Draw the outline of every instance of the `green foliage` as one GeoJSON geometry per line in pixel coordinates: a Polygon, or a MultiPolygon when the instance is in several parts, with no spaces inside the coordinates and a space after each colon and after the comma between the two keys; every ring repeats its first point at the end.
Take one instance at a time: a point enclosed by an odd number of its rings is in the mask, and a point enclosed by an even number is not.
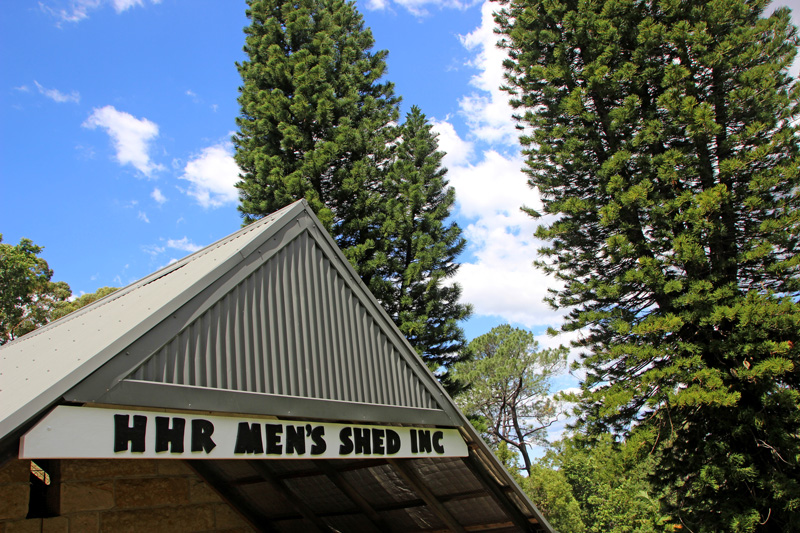
{"type": "Polygon", "coordinates": [[[505,324],[494,328],[488,333],[474,339],[467,347],[467,358],[454,366],[454,378],[466,386],[465,390],[455,398],[457,405],[468,415],[484,421],[488,427],[484,434],[492,445],[496,447],[502,443],[514,448],[522,459],[524,468],[530,475],[532,464],[528,448],[532,444],[544,444],[546,440],[546,429],[556,421],[562,412],[559,402],[550,395],[550,378],[565,367],[568,350],[564,347],[540,350],[533,333],[505,324]]]}
{"type": "Polygon", "coordinates": [[[391,125],[398,115],[392,84],[379,82],[384,73],[386,52],[370,53],[374,40],[353,3],[342,0],[248,0],[247,15],[251,23],[245,30],[247,60],[237,65],[243,81],[239,97],[241,114],[237,121],[239,129],[233,139],[236,149],[235,159],[241,170],[239,209],[247,224],[299,199],[306,199],[365,281],[370,279],[374,270],[375,241],[380,224],[380,173],[389,156],[389,143],[395,136],[391,125]]]}
{"type": "Polygon", "coordinates": [[[51,282],[53,271],[49,269],[47,262],[39,256],[43,248],[35,245],[31,240],[23,238],[17,246],[2,243],[2,236],[0,233],[0,346],[49,322],[52,309],[70,296],[69,286],[64,282],[51,282]]]}
{"type": "Polygon", "coordinates": [[[674,515],[691,531],[785,531],[800,530],[800,397],[798,393],[800,343],[800,183],[797,120],[800,90],[787,73],[796,52],[797,38],[786,8],[762,18],[767,0],[502,0],[498,19],[508,52],[508,82],[522,127],[529,182],[540,191],[548,217],[536,234],[549,242],[539,265],[564,283],[549,301],[556,307],[569,309],[565,330],[583,330],[581,345],[586,349],[583,415],[584,429],[597,435],[609,431],[642,439],[659,452],[654,474],[674,515]]]}
{"type": "Polygon", "coordinates": [[[75,311],[108,295],[118,290],[118,288],[108,287],[102,287],[93,293],[85,294],[72,300],[68,300],[57,303],[50,314],[50,320],[55,320],[75,311]]]}
{"type": "MultiPolygon", "coordinates": [[[[446,169],[440,166],[444,154],[438,151],[437,138],[424,114],[414,105],[400,128],[395,155],[383,184],[384,194],[383,212],[385,216],[378,244],[380,251],[376,256],[377,275],[371,279],[370,288],[403,333],[433,371],[449,368],[465,345],[464,333],[457,323],[470,315],[470,306],[458,302],[461,292],[459,285],[446,283],[459,267],[454,258],[464,249],[465,241],[457,224],[446,222],[455,201],[455,192],[445,179],[446,169]]],[[[445,385],[453,385],[452,381],[446,376],[445,385]]]]}
{"type": "Polygon", "coordinates": [[[582,519],[582,509],[572,493],[572,488],[563,472],[538,464],[534,464],[529,475],[521,481],[521,486],[543,515],[559,533],[586,533],[586,527],[582,519]]]}
{"type": "Polygon", "coordinates": [[[625,533],[645,533],[672,532],[674,526],[662,512],[653,488],[647,478],[654,465],[653,457],[644,454],[635,444],[615,443],[608,434],[592,441],[579,436],[564,439],[548,452],[544,460],[534,469],[531,481],[526,484],[532,499],[541,495],[550,514],[545,514],[556,528],[563,533],[568,530],[590,533],[604,533],[610,531],[625,533]]]}

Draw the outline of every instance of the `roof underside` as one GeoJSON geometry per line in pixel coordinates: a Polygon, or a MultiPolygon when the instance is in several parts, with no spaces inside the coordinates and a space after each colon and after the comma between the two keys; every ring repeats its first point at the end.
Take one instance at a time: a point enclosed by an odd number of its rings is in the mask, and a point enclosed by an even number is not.
{"type": "Polygon", "coordinates": [[[544,531],[532,513],[520,510],[526,507],[510,486],[502,484],[496,477],[487,475],[487,464],[482,464],[474,453],[467,458],[342,460],[236,460],[190,461],[190,465],[242,513],[258,531],[293,532],[324,531],[355,532],[453,532],[487,531],[495,532],[544,531]]]}

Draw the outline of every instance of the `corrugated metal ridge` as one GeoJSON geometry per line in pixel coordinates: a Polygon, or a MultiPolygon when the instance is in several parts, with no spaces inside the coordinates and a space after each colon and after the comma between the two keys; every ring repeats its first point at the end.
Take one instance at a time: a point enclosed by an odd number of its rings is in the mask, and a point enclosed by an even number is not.
{"type": "Polygon", "coordinates": [[[308,230],[304,230],[278,250],[174,336],[167,340],[130,375],[130,379],[153,382],[302,397],[433,409],[439,405],[402,353],[405,346],[396,346],[381,326],[382,317],[373,315],[348,281],[331,262],[308,230]]]}

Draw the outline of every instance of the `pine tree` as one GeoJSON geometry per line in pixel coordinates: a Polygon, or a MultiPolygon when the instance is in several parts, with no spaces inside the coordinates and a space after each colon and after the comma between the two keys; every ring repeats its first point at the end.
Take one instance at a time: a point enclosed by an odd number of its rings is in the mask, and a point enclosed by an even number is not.
{"type": "Polygon", "coordinates": [[[788,73],[798,43],[786,8],[762,18],[768,0],[499,0],[504,8],[497,18],[508,52],[508,82],[519,116],[530,184],[541,192],[545,214],[550,216],[536,234],[549,242],[539,264],[563,282],[550,303],[569,310],[565,330],[582,330],[585,369],[583,417],[586,431],[626,433],[648,440],[659,459],[655,476],[669,496],[664,500],[689,531],[800,531],[800,255],[800,185],[797,117],[800,92],[788,73]]]}
{"type": "Polygon", "coordinates": [[[342,0],[248,0],[247,16],[252,22],[245,30],[247,60],[237,65],[243,81],[240,91],[241,116],[236,120],[240,130],[234,135],[235,159],[241,170],[239,209],[247,224],[303,197],[307,200],[364,280],[368,281],[372,274],[376,232],[380,225],[379,191],[381,167],[387,160],[390,142],[394,135],[392,125],[398,114],[392,83],[379,83],[385,71],[385,51],[370,53],[374,40],[353,3],[342,0]]]}
{"type": "Polygon", "coordinates": [[[405,123],[400,127],[395,156],[383,184],[384,192],[383,210],[385,217],[381,229],[377,274],[371,285],[372,291],[407,338],[433,371],[446,370],[458,359],[457,355],[465,345],[463,330],[458,326],[458,322],[467,318],[471,311],[470,307],[459,302],[461,291],[457,284],[447,283],[460,266],[454,261],[466,245],[458,224],[447,221],[455,201],[455,192],[445,177],[447,170],[440,165],[444,154],[438,151],[438,142],[430,124],[419,108],[414,106],[407,115],[405,123]]]}

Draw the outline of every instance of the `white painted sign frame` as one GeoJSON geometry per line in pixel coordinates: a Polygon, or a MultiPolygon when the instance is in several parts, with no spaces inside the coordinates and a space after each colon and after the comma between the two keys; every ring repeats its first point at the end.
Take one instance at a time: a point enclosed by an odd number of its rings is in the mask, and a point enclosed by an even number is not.
{"type": "Polygon", "coordinates": [[[458,429],[450,428],[410,427],[281,420],[183,413],[178,411],[163,412],[91,407],[57,406],[21,438],[19,458],[24,459],[66,458],[159,459],[295,459],[461,457],[468,456],[468,449],[458,429]]]}

